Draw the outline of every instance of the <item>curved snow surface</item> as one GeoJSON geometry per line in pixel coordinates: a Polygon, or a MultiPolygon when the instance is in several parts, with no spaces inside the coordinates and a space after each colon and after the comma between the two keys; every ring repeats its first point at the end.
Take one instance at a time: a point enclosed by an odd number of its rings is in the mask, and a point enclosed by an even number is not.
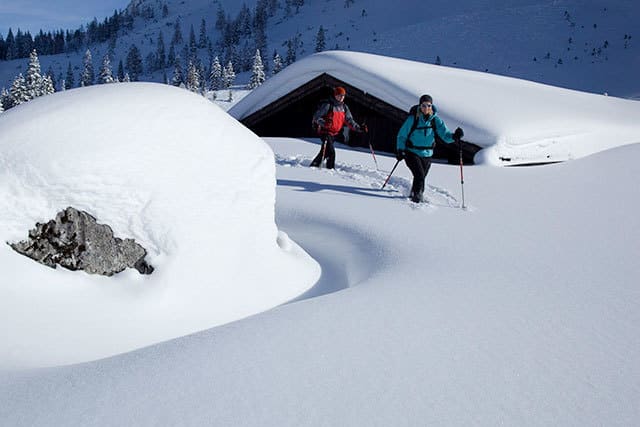
{"type": "Polygon", "coordinates": [[[640,230],[635,165],[640,145],[623,147],[573,162],[529,168],[464,167],[468,211],[461,210],[458,167],[434,163],[429,175],[428,205],[416,207],[406,200],[411,174],[403,163],[395,170],[389,189],[379,190],[396,159],[378,155],[378,171],[369,153],[338,148],[336,170],[308,168],[320,142],[270,137],[267,141],[277,154],[276,223],[322,263],[322,278],[306,297],[348,287],[340,291],[284,305],[252,317],[111,358],[62,368],[0,373],[0,418],[8,425],[91,425],[350,426],[636,425],[638,420],[640,349],[637,326],[640,321],[637,255],[640,251],[640,230]]]}
{"type": "Polygon", "coordinates": [[[327,73],[353,86],[398,108],[408,111],[422,93],[428,93],[432,95],[442,117],[451,129],[461,125],[465,131],[465,139],[486,148],[479,152],[475,162],[502,165],[557,162],[581,157],[619,146],[640,142],[640,102],[566,89],[509,77],[365,53],[344,51],[328,51],[309,56],[295,62],[254,90],[228,111],[235,117],[241,119],[259,110],[323,73],[327,73]]]}
{"type": "Polygon", "coordinates": [[[295,298],[314,284],[321,272],[317,263],[275,226],[275,168],[273,151],[261,140],[205,98],[166,85],[135,83],[94,86],[42,97],[0,115],[0,241],[9,242],[24,240],[35,223],[47,221],[68,205],[88,211],[101,223],[110,224],[118,238],[133,238],[148,250],[147,260],[157,269],[151,276],[142,276],[132,269],[110,278],[45,267],[15,252],[7,245],[0,246],[0,311],[2,315],[0,367],[45,366],[76,363],[117,354],[255,314],[295,298]]]}

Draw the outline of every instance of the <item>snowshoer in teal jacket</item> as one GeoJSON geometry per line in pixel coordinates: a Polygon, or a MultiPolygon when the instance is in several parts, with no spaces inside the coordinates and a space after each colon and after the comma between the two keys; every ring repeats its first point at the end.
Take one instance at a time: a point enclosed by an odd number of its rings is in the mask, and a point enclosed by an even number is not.
{"type": "Polygon", "coordinates": [[[440,140],[446,143],[451,143],[463,137],[464,131],[458,127],[453,133],[448,129],[443,121],[437,114],[437,110],[430,95],[422,95],[415,115],[410,115],[399,130],[397,137],[397,149],[396,158],[400,161],[405,159],[408,167],[413,175],[413,182],[410,197],[412,201],[418,203],[422,201],[425,182],[426,177],[430,168],[433,151],[436,140],[434,133],[434,127],[440,140]]]}

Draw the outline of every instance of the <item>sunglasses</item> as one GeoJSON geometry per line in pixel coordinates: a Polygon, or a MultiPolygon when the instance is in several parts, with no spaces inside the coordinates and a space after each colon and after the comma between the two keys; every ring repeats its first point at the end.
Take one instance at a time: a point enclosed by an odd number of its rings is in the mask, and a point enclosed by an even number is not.
{"type": "Polygon", "coordinates": [[[423,103],[419,106],[422,108],[431,108],[432,106],[432,104],[424,103],[423,103]]]}

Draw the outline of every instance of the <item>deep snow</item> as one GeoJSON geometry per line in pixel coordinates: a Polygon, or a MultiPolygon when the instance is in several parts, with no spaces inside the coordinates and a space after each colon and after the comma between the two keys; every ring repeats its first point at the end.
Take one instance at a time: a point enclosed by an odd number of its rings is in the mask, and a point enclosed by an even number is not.
{"type": "Polygon", "coordinates": [[[23,241],[36,222],[46,222],[67,206],[83,209],[113,228],[116,237],[133,238],[149,251],[148,261],[157,268],[151,276],[140,276],[134,269],[112,279],[46,268],[4,246],[0,251],[0,265],[5,266],[0,291],[0,310],[5,318],[0,333],[0,366],[46,366],[82,362],[123,352],[235,320],[288,301],[310,287],[320,273],[317,264],[274,225],[275,173],[273,154],[266,144],[212,103],[185,90],[150,82],[94,86],[39,98],[0,115],[0,241],[7,242],[23,241]]]}
{"type": "MultiPolygon", "coordinates": [[[[109,358],[71,366],[42,369],[12,369],[5,355],[0,373],[0,418],[9,425],[175,425],[282,426],[361,425],[380,426],[451,425],[633,425],[640,417],[640,341],[636,325],[640,322],[637,255],[640,251],[637,173],[638,144],[616,147],[578,160],[540,167],[500,168],[484,165],[464,168],[467,211],[460,209],[460,172],[457,166],[434,164],[427,180],[427,204],[417,206],[407,201],[411,175],[402,163],[383,192],[379,189],[396,159],[379,154],[377,171],[369,152],[338,149],[336,171],[307,167],[319,147],[317,140],[269,138],[275,169],[275,223],[323,267],[318,284],[295,301],[238,321],[109,358]]],[[[43,290],[23,286],[33,277],[50,284],[47,294],[58,294],[67,286],[55,277],[76,278],[95,293],[107,293],[105,285],[77,273],[48,269],[16,255],[7,246],[0,250],[0,263],[11,279],[0,284],[6,294],[25,301],[2,311],[3,334],[17,314],[29,313],[43,322],[51,319],[48,311],[35,310],[33,303],[43,290]]],[[[213,107],[206,108],[211,130],[235,137],[205,138],[216,147],[239,147],[234,156],[262,150],[255,137],[213,107]]],[[[186,124],[192,123],[182,106],[191,105],[192,95],[177,95],[169,105],[177,115],[164,115],[157,125],[179,131],[202,148],[204,136],[186,124]]],[[[29,158],[3,169],[2,192],[27,207],[40,206],[27,179],[7,181],[29,158]]],[[[290,265],[274,273],[262,265],[250,266],[261,288],[278,289],[286,276],[301,289],[310,278],[290,265]]],[[[212,272],[200,269],[181,279],[177,266],[168,284],[177,298],[195,282],[208,281],[212,272]]],[[[102,299],[75,299],[84,310],[72,327],[79,331],[102,310],[102,299]]],[[[197,169],[201,157],[179,151],[195,163],[192,171],[172,177],[174,190],[185,188],[184,178],[196,173],[208,179],[215,169],[197,169]]],[[[218,189],[225,195],[235,194],[238,181],[232,179],[235,165],[218,176],[218,189]]],[[[10,337],[21,340],[41,334],[30,323],[12,323],[10,337]]],[[[176,150],[162,150],[149,159],[169,166],[181,163],[176,150]]],[[[3,235],[19,236],[18,223],[28,227],[34,219],[6,221],[0,219],[3,235]]],[[[0,126],[1,158],[13,158],[6,151],[24,152],[5,138],[5,126],[0,126]]],[[[151,183],[167,181],[152,162],[140,165],[151,183]]],[[[51,153],[48,166],[62,162],[42,142],[27,138],[32,150],[51,153]]],[[[228,300],[202,299],[193,304],[213,311],[227,304],[228,300]]],[[[86,343],[57,341],[57,346],[71,353],[84,351],[86,343]]],[[[200,236],[186,225],[174,229],[171,222],[166,229],[178,238],[188,230],[193,241],[200,236]]],[[[252,248],[252,239],[234,234],[237,251],[252,248]]],[[[184,196],[184,201],[199,210],[210,199],[184,196]]],[[[124,104],[121,117],[140,117],[140,109],[124,104]]],[[[239,209],[242,223],[252,225],[254,210],[239,209]]],[[[54,96],[20,108],[45,108],[54,96]]],[[[144,346],[134,328],[121,334],[144,346]]],[[[125,309],[148,293],[123,298],[125,309]]],[[[85,203],[101,200],[98,193],[84,192],[85,203]]],[[[2,338],[4,354],[13,348],[12,341],[2,338]]],[[[141,136],[136,141],[149,148],[154,142],[141,136]]],[[[159,214],[148,217],[153,228],[161,218],[159,214]]],[[[190,301],[181,307],[184,314],[194,309],[190,301]]],[[[175,252],[161,259],[168,268],[175,252]]],[[[72,301],[68,291],[56,300],[72,301]]],[[[261,188],[268,196],[273,180],[261,188]]],[[[301,253],[293,265],[306,264],[301,253]]],[[[129,197],[111,198],[123,204],[129,197]]],[[[48,185],[41,188],[48,194],[54,190],[48,185]]]]}

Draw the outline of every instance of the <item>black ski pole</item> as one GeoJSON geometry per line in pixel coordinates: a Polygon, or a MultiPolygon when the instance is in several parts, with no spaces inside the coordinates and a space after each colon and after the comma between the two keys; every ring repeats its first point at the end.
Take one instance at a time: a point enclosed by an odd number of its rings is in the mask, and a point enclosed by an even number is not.
{"type": "Polygon", "coordinates": [[[463,158],[462,143],[460,138],[457,138],[457,142],[459,146],[460,168],[461,191],[462,197],[462,205],[461,207],[463,210],[467,208],[465,207],[464,194],[464,187],[463,166],[463,158]]]}
{"type": "Polygon", "coordinates": [[[391,171],[389,175],[386,179],[381,189],[385,189],[384,188],[390,179],[393,173],[400,162],[402,160],[397,160],[396,164],[394,166],[391,171]]]}

